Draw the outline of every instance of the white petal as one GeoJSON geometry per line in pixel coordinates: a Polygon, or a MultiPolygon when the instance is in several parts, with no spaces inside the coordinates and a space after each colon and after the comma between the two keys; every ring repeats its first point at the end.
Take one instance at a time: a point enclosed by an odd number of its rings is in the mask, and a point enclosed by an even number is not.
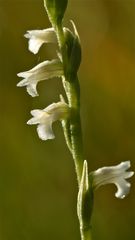
{"type": "Polygon", "coordinates": [[[133,176],[134,174],[134,172],[132,171],[128,172],[127,171],[124,175],[124,178],[127,179],[133,176]]]}
{"type": "Polygon", "coordinates": [[[33,109],[35,110],[31,110],[31,112],[30,112],[32,116],[36,117],[39,116],[43,114],[43,110],[37,109],[33,109]]]}
{"type": "Polygon", "coordinates": [[[51,115],[52,115],[52,121],[55,121],[64,119],[68,117],[70,113],[70,109],[68,105],[65,103],[60,101],[60,102],[50,104],[49,106],[44,109],[45,112],[51,115]]]}
{"type": "Polygon", "coordinates": [[[123,179],[118,180],[120,181],[116,181],[118,182],[114,184],[116,185],[118,189],[116,193],[115,194],[116,197],[119,198],[123,199],[129,192],[130,190],[131,184],[125,180],[123,179]]]}
{"type": "Polygon", "coordinates": [[[27,85],[26,89],[27,87],[27,91],[29,94],[30,95],[33,97],[39,96],[38,95],[38,93],[36,87],[37,84],[36,83],[32,83],[32,84],[27,85]]]}
{"type": "Polygon", "coordinates": [[[24,71],[26,72],[21,72],[16,75],[19,77],[27,78],[32,74],[28,71],[24,71]]]}
{"type": "Polygon", "coordinates": [[[60,62],[58,59],[58,62],[56,58],[55,60],[48,61],[48,60],[42,62],[38,64],[34,67],[31,69],[27,71],[18,73],[17,76],[20,77],[26,78],[30,77],[32,73],[36,73],[37,71],[44,70],[45,67],[49,65],[52,65],[53,63],[53,65],[60,62]]]}
{"type": "Polygon", "coordinates": [[[40,123],[40,119],[35,117],[32,118],[26,122],[28,123],[26,124],[30,125],[39,124],[40,123]]]}
{"type": "Polygon", "coordinates": [[[53,59],[55,60],[41,62],[41,63],[37,65],[33,68],[28,71],[19,73],[18,74],[19,77],[23,77],[27,79],[22,80],[17,86],[24,86],[34,84],[31,88],[31,86],[28,87],[28,93],[34,97],[35,96],[37,96],[37,92],[36,89],[35,84],[40,81],[55,77],[58,77],[63,75],[63,68],[62,64],[59,59],[53,59]]]}
{"type": "Polygon", "coordinates": [[[91,174],[93,177],[93,185],[95,189],[96,189],[101,186],[106,184],[110,184],[112,183],[116,185],[118,189],[118,190],[115,195],[115,196],[119,198],[123,198],[129,193],[130,187],[130,183],[125,180],[135,175],[133,171],[127,171],[130,167],[130,161],[125,161],[127,162],[123,162],[115,166],[106,167],[100,168],[92,173],[91,174]]]}
{"type": "Polygon", "coordinates": [[[54,121],[63,119],[67,118],[68,113],[66,112],[69,112],[69,108],[67,104],[62,102],[58,102],[58,103],[51,104],[49,109],[49,106],[43,110],[39,109],[32,110],[31,113],[34,117],[30,119],[27,123],[28,124],[39,124],[37,128],[37,131],[40,139],[41,138],[43,140],[52,139],[55,137],[53,132],[52,129],[52,124],[54,121]],[[65,109],[64,111],[63,109],[64,107],[65,109]],[[62,111],[61,110],[62,107],[62,111]],[[46,110],[47,108],[47,112],[46,110]],[[50,108],[50,112],[49,110],[50,108]]]}
{"type": "Polygon", "coordinates": [[[28,83],[27,79],[24,79],[20,81],[17,85],[17,87],[21,87],[29,85],[28,84],[28,83]]]}
{"type": "Polygon", "coordinates": [[[31,111],[31,115],[34,117],[32,118],[26,123],[30,125],[35,124],[40,124],[42,121],[42,117],[45,123],[44,116],[44,111],[39,109],[36,109],[31,111]]]}
{"type": "Polygon", "coordinates": [[[29,48],[28,46],[29,51],[30,51],[35,54],[37,54],[41,46],[44,42],[43,40],[33,38],[29,40],[29,48]]]}
{"type": "MultiPolygon", "coordinates": [[[[44,69],[44,67],[51,61],[46,61],[48,60],[44,61],[38,64],[27,72],[31,73],[30,74],[34,72],[41,70],[39,69],[44,69]]],[[[24,71],[24,73],[25,73],[25,72],[24,71]]]]}
{"type": "MultiPolygon", "coordinates": [[[[48,79],[55,77],[59,77],[63,75],[63,66],[59,59],[53,59],[55,60],[41,62],[41,63],[37,65],[33,68],[26,72],[27,73],[29,73],[29,76],[26,77],[29,78],[29,81],[40,81],[48,79]]],[[[24,71],[23,75],[25,73],[24,71]]]]}
{"type": "Polygon", "coordinates": [[[38,53],[39,50],[42,44],[45,43],[49,42],[53,43],[57,42],[57,40],[55,32],[53,28],[47,28],[49,29],[39,30],[35,30],[27,31],[29,32],[24,35],[27,38],[29,38],[29,50],[35,54],[38,53]]]}
{"type": "Polygon", "coordinates": [[[39,124],[37,128],[38,135],[40,139],[45,140],[50,139],[54,139],[55,137],[53,132],[52,129],[51,123],[47,123],[49,124],[39,124]]]}
{"type": "Polygon", "coordinates": [[[38,30],[31,30],[27,31],[27,32],[24,36],[27,38],[32,39],[30,38],[34,38],[38,39],[36,38],[43,40],[45,43],[50,42],[55,43],[57,41],[56,34],[53,28],[46,28],[48,29],[38,30]]]}
{"type": "Polygon", "coordinates": [[[128,161],[122,162],[116,166],[114,166],[112,167],[115,168],[117,167],[118,170],[123,171],[121,170],[125,171],[131,167],[131,164],[129,160],[128,161]]]}
{"type": "Polygon", "coordinates": [[[60,68],[61,70],[62,64],[59,59],[52,59],[54,60],[49,60],[51,61],[47,60],[42,62],[37,65],[28,72],[33,72],[33,70],[36,71],[34,70],[38,70],[42,68],[44,69],[46,66],[47,70],[51,70],[55,68],[55,69],[58,68],[59,69],[60,68]]]}
{"type": "Polygon", "coordinates": [[[60,76],[63,74],[63,66],[60,60],[59,59],[55,59],[50,61],[47,60],[43,62],[42,62],[30,70],[29,69],[29,73],[33,73],[36,72],[39,74],[43,73],[44,78],[47,79],[45,78],[50,78],[60,76]]]}

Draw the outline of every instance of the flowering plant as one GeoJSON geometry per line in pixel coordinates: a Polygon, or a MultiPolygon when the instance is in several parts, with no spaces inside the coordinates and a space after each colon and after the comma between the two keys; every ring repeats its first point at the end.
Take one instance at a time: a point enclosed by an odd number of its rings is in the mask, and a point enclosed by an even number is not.
{"type": "Polygon", "coordinates": [[[60,119],[63,129],[66,143],[73,157],[78,183],[78,187],[77,212],[80,225],[81,240],[91,240],[91,217],[93,209],[93,201],[94,191],[99,187],[106,184],[113,183],[116,185],[117,189],[115,196],[122,199],[128,194],[131,186],[127,179],[133,176],[134,172],[132,171],[127,171],[130,167],[130,161],[123,162],[115,166],[99,168],[99,169],[90,173],[88,169],[88,164],[83,155],[83,146],[80,113],[80,87],[78,77],[78,71],[81,60],[81,48],[80,39],[75,24],[71,20],[73,31],[67,28],[63,27],[63,19],[68,0],[59,1],[61,0],[44,0],[45,8],[52,26],[50,28],[41,30],[31,30],[26,32],[25,36],[28,40],[28,48],[32,53],[37,54],[41,46],[45,43],[50,43],[57,44],[58,48],[57,54],[57,58],[50,61],[46,60],[29,70],[24,72],[18,73],[18,76],[24,78],[16,85],[19,87],[26,86],[27,92],[33,97],[39,96],[36,88],[38,83],[38,82],[56,77],[60,77],[66,94],[67,100],[65,101],[61,94],[60,99],[58,103],[54,103],[43,109],[36,109],[31,111],[32,117],[26,124],[37,124],[37,130],[39,138],[43,140],[53,139],[55,137],[52,128],[52,123],[60,119]]]}

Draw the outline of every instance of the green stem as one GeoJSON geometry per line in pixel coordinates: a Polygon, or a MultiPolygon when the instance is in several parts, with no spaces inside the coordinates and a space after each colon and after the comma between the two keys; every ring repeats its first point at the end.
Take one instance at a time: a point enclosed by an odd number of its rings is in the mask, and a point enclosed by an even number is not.
{"type": "MultiPolygon", "coordinates": [[[[78,79],[76,74],[75,79],[67,79],[63,76],[63,84],[67,97],[69,105],[69,106],[73,112],[72,117],[69,124],[69,128],[68,131],[64,130],[65,137],[68,141],[67,144],[72,154],[74,161],[76,173],[77,174],[78,186],[80,186],[81,179],[82,175],[83,165],[84,160],[83,153],[83,149],[82,132],[81,128],[80,109],[80,88],[78,79]],[[70,135],[69,137],[69,133],[70,131],[70,135]]],[[[62,56],[63,65],[65,74],[66,67],[68,63],[67,60],[67,55],[65,41],[63,29],[61,25],[59,26],[55,26],[56,33],[57,35],[58,41],[62,56]]],[[[81,240],[92,240],[90,228],[88,228],[84,230],[81,229],[81,240]]]]}
{"type": "Polygon", "coordinates": [[[81,240],[92,240],[92,237],[90,228],[86,230],[81,230],[83,229],[80,230],[81,234],[81,240]]]}
{"type": "MultiPolygon", "coordinates": [[[[74,117],[71,119],[70,124],[70,132],[72,151],[72,155],[74,160],[77,177],[78,183],[79,186],[81,180],[83,165],[84,158],[83,157],[83,152],[82,133],[81,129],[80,112],[80,93],[79,84],[77,76],[76,77],[75,79],[63,79],[63,85],[65,89],[65,91],[67,95],[69,105],[73,111],[74,117]]],[[[67,57],[64,34],[62,26],[60,25],[55,28],[59,44],[59,46],[61,50],[63,63],[64,69],[66,68],[67,64],[67,57]]]]}
{"type": "Polygon", "coordinates": [[[74,160],[77,177],[78,183],[79,186],[80,184],[81,178],[82,176],[83,162],[84,160],[83,155],[83,151],[82,132],[81,128],[80,111],[80,94],[79,85],[77,77],[73,81],[67,82],[69,81],[65,81],[64,86],[65,84],[67,95],[68,101],[71,108],[73,112],[73,116],[70,122],[70,131],[71,137],[72,151],[72,155],[74,160]]]}

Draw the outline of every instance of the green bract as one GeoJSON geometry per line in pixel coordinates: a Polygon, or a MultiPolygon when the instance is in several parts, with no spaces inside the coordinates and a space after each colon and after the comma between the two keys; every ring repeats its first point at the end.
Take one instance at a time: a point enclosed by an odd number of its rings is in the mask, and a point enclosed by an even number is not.
{"type": "Polygon", "coordinates": [[[79,36],[76,29],[75,25],[72,21],[72,23],[74,29],[74,33],[68,30],[69,31],[65,31],[65,40],[67,48],[67,60],[68,62],[66,68],[67,66],[66,72],[67,74],[67,78],[71,80],[69,81],[74,80],[75,76],[76,78],[77,72],[78,71],[81,61],[81,48],[79,36]]]}
{"type": "Polygon", "coordinates": [[[56,26],[57,25],[59,25],[62,21],[65,11],[67,6],[68,0],[44,0],[45,7],[48,14],[50,20],[52,24],[56,26]]]}
{"type": "Polygon", "coordinates": [[[88,171],[88,167],[87,162],[85,159],[83,166],[82,178],[81,179],[79,191],[78,195],[77,210],[78,216],[80,223],[80,227],[82,231],[85,231],[90,228],[90,221],[92,212],[93,204],[93,192],[90,181],[89,182],[88,171]]]}

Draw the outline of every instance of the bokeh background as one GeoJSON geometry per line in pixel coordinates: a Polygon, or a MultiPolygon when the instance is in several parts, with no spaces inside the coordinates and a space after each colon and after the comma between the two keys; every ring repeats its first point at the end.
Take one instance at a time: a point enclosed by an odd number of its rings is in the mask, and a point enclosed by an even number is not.
{"type": "MultiPolygon", "coordinates": [[[[0,124],[1,128],[0,149],[1,156],[0,161],[0,240],[33,240],[54,239],[75,240],[80,239],[76,214],[76,205],[77,185],[72,158],[66,147],[60,123],[54,125],[56,140],[44,142],[37,138],[36,127],[27,126],[26,122],[30,117],[30,110],[36,108],[42,108],[53,102],[58,101],[60,92],[64,94],[60,79],[55,79],[43,82],[38,85],[40,97],[32,99],[26,92],[25,88],[17,88],[16,85],[19,80],[16,75],[18,72],[27,70],[45,59],[52,59],[55,55],[55,47],[50,44],[43,46],[39,54],[35,56],[27,50],[27,40],[23,38],[23,34],[29,29],[43,29],[50,26],[43,4],[43,0],[0,0],[0,104],[1,108],[0,124]]],[[[65,17],[65,26],[71,27],[68,19],[73,19],[77,26],[81,38],[83,54],[82,63],[79,72],[79,76],[81,88],[81,110],[85,157],[89,163],[89,169],[93,170],[105,165],[112,165],[130,159],[132,163],[132,169],[135,170],[135,0],[69,0],[68,8],[65,17]]],[[[100,189],[95,193],[95,201],[92,222],[93,240],[135,240],[135,181],[134,176],[131,180],[132,186],[129,196],[123,200],[119,200],[114,197],[115,186],[107,186],[100,189]]]]}

